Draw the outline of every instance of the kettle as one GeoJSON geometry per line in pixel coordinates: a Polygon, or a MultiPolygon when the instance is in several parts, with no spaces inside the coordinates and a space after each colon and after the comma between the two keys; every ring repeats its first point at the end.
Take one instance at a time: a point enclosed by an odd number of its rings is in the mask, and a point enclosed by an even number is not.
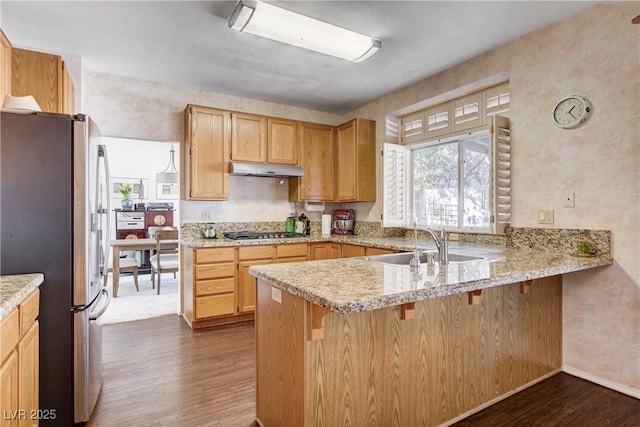
{"type": "Polygon", "coordinates": [[[295,232],[296,230],[296,216],[293,212],[287,218],[285,222],[285,231],[288,232],[295,232]]]}

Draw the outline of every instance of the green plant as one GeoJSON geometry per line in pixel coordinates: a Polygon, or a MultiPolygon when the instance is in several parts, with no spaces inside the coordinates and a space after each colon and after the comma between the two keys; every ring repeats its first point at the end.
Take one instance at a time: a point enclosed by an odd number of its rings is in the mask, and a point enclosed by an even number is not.
{"type": "Polygon", "coordinates": [[[124,200],[128,200],[130,199],[130,195],[133,189],[131,185],[129,184],[123,184],[120,188],[119,190],[122,195],[124,200]]]}

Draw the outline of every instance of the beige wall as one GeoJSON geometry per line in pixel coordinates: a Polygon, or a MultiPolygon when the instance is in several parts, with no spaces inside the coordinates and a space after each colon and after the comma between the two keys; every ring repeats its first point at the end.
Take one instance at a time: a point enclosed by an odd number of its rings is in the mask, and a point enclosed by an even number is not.
{"type": "MultiPolygon", "coordinates": [[[[508,75],[512,97],[510,113],[513,137],[512,226],[537,227],[537,209],[555,209],[555,228],[608,229],[612,231],[614,265],[600,270],[566,275],[564,289],[564,363],[601,380],[640,390],[640,57],[640,25],[631,25],[630,20],[638,14],[637,2],[603,4],[482,55],[425,80],[384,97],[342,117],[343,120],[356,116],[377,120],[377,143],[394,142],[395,122],[389,114],[450,91],[458,92],[461,87],[474,88],[481,79],[492,83],[508,75]],[[586,124],[575,130],[561,130],[552,123],[551,113],[557,101],[571,93],[586,96],[593,103],[593,115],[586,124]],[[575,208],[563,208],[564,191],[575,191],[575,208]]],[[[376,203],[369,213],[370,218],[379,218],[382,204],[376,203]]]]}
{"type": "MultiPolygon", "coordinates": [[[[509,78],[512,93],[511,112],[513,139],[513,226],[537,227],[537,209],[555,209],[555,228],[612,229],[614,265],[594,271],[566,275],[564,289],[564,360],[566,365],[594,379],[636,392],[640,389],[640,81],[640,25],[631,25],[630,21],[638,12],[636,2],[601,4],[580,14],[486,53],[435,76],[393,93],[343,116],[190,89],[87,72],[83,76],[85,112],[93,116],[107,135],[164,140],[182,140],[182,109],[189,103],[332,124],[337,124],[356,116],[377,120],[377,144],[395,141],[395,112],[430,99],[440,100],[509,78]],[[580,94],[590,99],[594,108],[593,117],[583,126],[574,130],[562,130],[552,125],[551,112],[558,99],[571,94],[580,94]],[[576,208],[563,208],[562,196],[565,191],[575,191],[576,208]]],[[[200,209],[213,210],[215,220],[282,220],[294,206],[288,203],[286,193],[272,182],[257,178],[232,177],[230,201],[224,202],[184,202],[181,210],[184,220],[199,220],[200,209]]],[[[381,203],[355,204],[359,219],[380,220],[381,203]]]]}

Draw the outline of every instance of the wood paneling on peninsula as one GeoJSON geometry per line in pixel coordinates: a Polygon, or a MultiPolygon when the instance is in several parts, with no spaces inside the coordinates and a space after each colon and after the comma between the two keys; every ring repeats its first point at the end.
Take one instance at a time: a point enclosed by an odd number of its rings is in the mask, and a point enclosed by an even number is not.
{"type": "Polygon", "coordinates": [[[535,281],[528,294],[521,294],[519,283],[485,289],[478,305],[469,305],[466,293],[416,302],[413,319],[401,320],[401,306],[348,314],[328,313],[324,319],[324,339],[310,341],[306,331],[310,320],[310,302],[282,291],[282,304],[272,300],[271,285],[259,279],[256,319],[257,359],[257,416],[263,425],[436,425],[450,420],[509,394],[516,389],[556,372],[562,365],[561,275],[535,281]]]}

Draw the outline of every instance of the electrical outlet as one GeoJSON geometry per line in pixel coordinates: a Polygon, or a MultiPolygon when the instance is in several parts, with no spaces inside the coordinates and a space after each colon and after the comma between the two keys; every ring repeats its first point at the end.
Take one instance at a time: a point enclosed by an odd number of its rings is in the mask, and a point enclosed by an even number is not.
{"type": "Polygon", "coordinates": [[[542,209],[538,211],[538,223],[541,224],[554,224],[554,210],[552,209],[542,209]]]}
{"type": "Polygon", "coordinates": [[[206,221],[210,221],[212,218],[212,211],[208,210],[202,210],[201,213],[201,220],[206,221]]]}
{"type": "Polygon", "coordinates": [[[564,207],[575,207],[575,192],[565,192],[563,201],[564,207]]]}

